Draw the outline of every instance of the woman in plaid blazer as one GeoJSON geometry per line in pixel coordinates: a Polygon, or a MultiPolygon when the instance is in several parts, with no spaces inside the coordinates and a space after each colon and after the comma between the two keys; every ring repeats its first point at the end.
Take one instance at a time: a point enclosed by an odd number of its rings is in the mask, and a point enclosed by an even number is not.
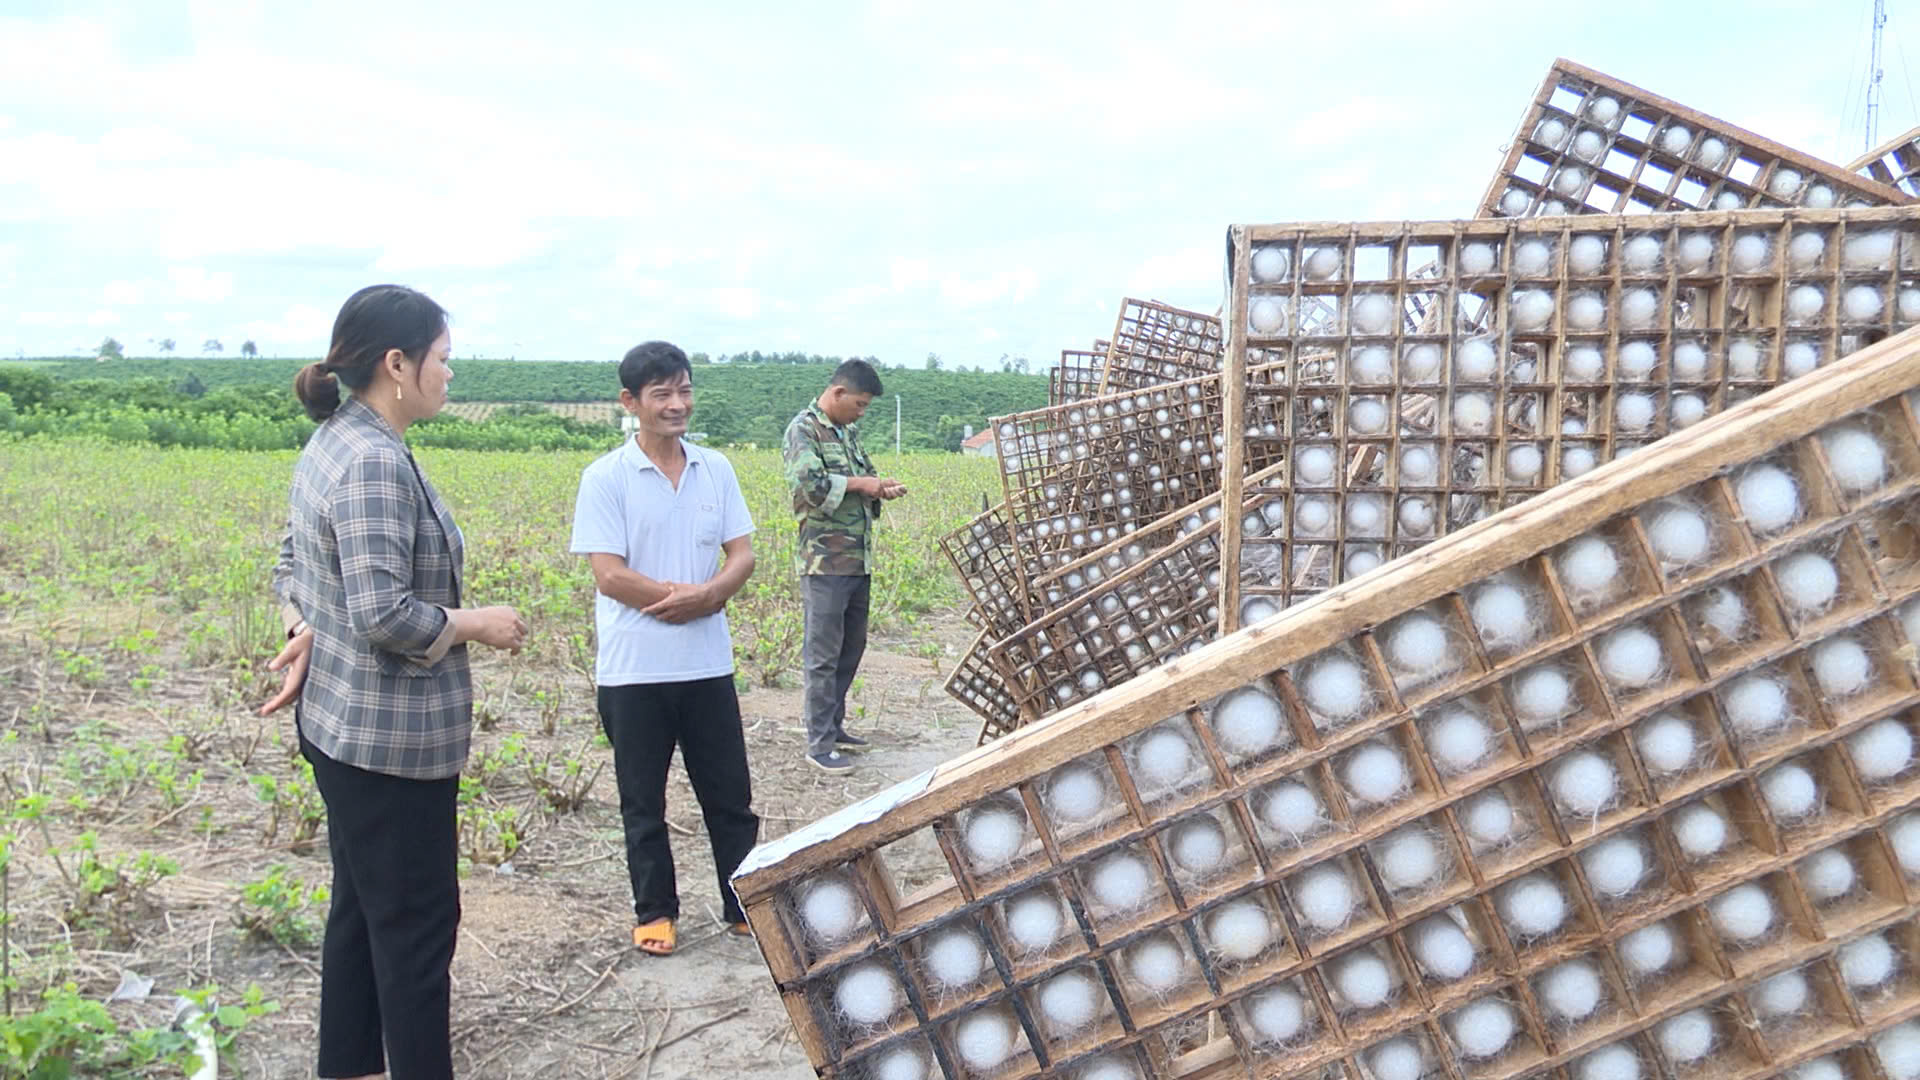
{"type": "Polygon", "coordinates": [[[402,437],[410,423],[432,416],[445,405],[450,344],[445,311],[427,296],[401,286],[379,285],[354,293],[337,317],[327,358],[300,371],[294,389],[318,426],[296,465],[275,587],[285,606],[289,644],[270,666],[286,672],[281,692],[262,712],[295,702],[298,737],[327,807],[334,885],[323,950],[318,1073],[330,1079],[388,1074],[394,1080],[441,1080],[452,1076],[448,1022],[451,966],[460,915],[454,801],[470,741],[472,688],[466,643],[518,650],[528,629],[511,607],[461,608],[462,536],[443,502],[413,459],[402,437]]]}

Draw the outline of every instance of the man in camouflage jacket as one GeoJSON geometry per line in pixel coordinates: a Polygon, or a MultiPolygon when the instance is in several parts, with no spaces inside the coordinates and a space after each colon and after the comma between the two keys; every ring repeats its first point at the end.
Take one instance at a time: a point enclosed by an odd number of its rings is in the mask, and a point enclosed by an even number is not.
{"type": "Polygon", "coordinates": [[[845,771],[853,763],[839,748],[865,746],[867,741],[844,730],[846,696],[865,649],[872,564],[871,533],[882,502],[902,496],[907,490],[898,481],[878,476],[853,427],[883,386],[869,363],[851,359],[837,367],[825,392],[792,420],[785,431],[783,451],[786,478],[799,531],[795,557],[804,601],[804,708],[809,760],[826,771],[845,771]]]}

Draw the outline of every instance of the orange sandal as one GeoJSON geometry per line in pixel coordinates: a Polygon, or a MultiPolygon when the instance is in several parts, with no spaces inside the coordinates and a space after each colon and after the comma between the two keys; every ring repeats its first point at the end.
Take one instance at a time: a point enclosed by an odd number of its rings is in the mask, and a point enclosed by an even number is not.
{"type": "Polygon", "coordinates": [[[649,955],[662,957],[672,955],[677,941],[673,919],[663,918],[635,927],[632,933],[633,944],[636,949],[649,955]]]}
{"type": "Polygon", "coordinates": [[[727,924],[727,933],[732,937],[751,940],[754,936],[748,923],[741,921],[727,924]]]}

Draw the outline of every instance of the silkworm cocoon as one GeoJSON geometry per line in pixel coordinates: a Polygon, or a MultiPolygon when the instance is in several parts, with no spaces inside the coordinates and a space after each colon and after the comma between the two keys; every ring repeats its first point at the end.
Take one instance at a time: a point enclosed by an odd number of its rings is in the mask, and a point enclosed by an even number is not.
{"type": "Polygon", "coordinates": [[[1763,463],[1749,468],[1740,474],[1736,483],[1736,495],[1740,508],[1750,527],[1763,534],[1776,532],[1786,527],[1800,515],[1800,502],[1797,484],[1792,474],[1779,466],[1763,463]]]}
{"type": "Polygon", "coordinates": [[[1140,1080],[1140,1075],[1136,1067],[1125,1059],[1113,1057],[1099,1057],[1084,1066],[1075,1074],[1075,1080],[1140,1080]]]}
{"type": "Polygon", "coordinates": [[[1294,470],[1297,478],[1307,483],[1316,484],[1326,483],[1332,476],[1334,465],[1334,454],[1329,448],[1318,446],[1311,446],[1301,450],[1295,457],[1294,470]]]}
{"type": "Polygon", "coordinates": [[[1345,925],[1360,902],[1348,875],[1338,865],[1321,865],[1309,870],[1299,878],[1294,889],[1295,899],[1303,918],[1313,927],[1323,932],[1336,930],[1345,925]]]}
{"type": "Polygon", "coordinates": [[[1603,95],[1592,98],[1586,103],[1585,114],[1595,122],[1604,126],[1610,126],[1619,115],[1621,107],[1617,99],[1603,95]]]}
{"type": "Polygon", "coordinates": [[[1662,151],[1675,156],[1682,156],[1691,145],[1693,140],[1693,134],[1685,126],[1671,125],[1661,132],[1659,144],[1662,151]]]}
{"type": "Polygon", "coordinates": [[[1532,640],[1538,633],[1524,592],[1517,586],[1502,581],[1483,586],[1473,594],[1470,609],[1471,617],[1484,643],[1492,649],[1509,649],[1519,647],[1532,640]]]}
{"type": "Polygon", "coordinates": [[[1407,347],[1403,354],[1401,369],[1403,374],[1407,379],[1415,381],[1430,381],[1438,375],[1441,363],[1441,353],[1439,347],[1429,344],[1416,344],[1407,347]]]}
{"type": "Polygon", "coordinates": [[[1347,953],[1331,962],[1334,985],[1344,999],[1355,1008],[1370,1009],[1385,1003],[1393,993],[1395,979],[1390,968],[1373,948],[1363,948],[1347,953]]]}
{"type": "Polygon", "coordinates": [[[1653,344],[1643,341],[1630,341],[1621,345],[1618,356],[1619,375],[1624,379],[1642,380],[1648,377],[1658,364],[1658,353],[1653,344]]]}
{"type": "Polygon", "coordinates": [[[1145,786],[1152,789],[1161,789],[1175,786],[1185,780],[1194,769],[1196,757],[1190,742],[1184,734],[1172,727],[1163,727],[1144,734],[1134,748],[1134,764],[1145,786]]]}
{"type": "MultiPolygon", "coordinates": [[[[1496,359],[1493,346],[1484,339],[1476,338],[1462,343],[1455,354],[1455,379],[1465,382],[1486,382],[1492,380],[1496,367],[1496,359]]],[[[1541,296],[1548,296],[1544,293],[1535,293],[1541,296]]],[[[1549,312],[1551,300],[1549,296],[1549,312]]]]}
{"type": "Polygon", "coordinates": [[[1865,428],[1852,424],[1844,424],[1826,430],[1820,435],[1834,478],[1849,493],[1862,493],[1879,488],[1884,482],[1887,470],[1887,455],[1878,440],[1865,428]]]}
{"type": "Polygon", "coordinates": [[[1357,397],[1349,403],[1348,412],[1349,429],[1354,435],[1377,435],[1387,432],[1389,413],[1386,403],[1380,397],[1357,397]]]}
{"type": "Polygon", "coordinates": [[[1384,346],[1370,345],[1355,349],[1350,356],[1349,369],[1352,380],[1357,383],[1368,384],[1379,384],[1391,381],[1393,373],[1391,354],[1384,346]]]}
{"type": "Polygon", "coordinates": [[[1794,234],[1788,243],[1788,263],[1793,269],[1801,271],[1816,269],[1826,249],[1825,238],[1817,232],[1803,231],[1794,234]]]}
{"type": "Polygon", "coordinates": [[[1877,319],[1884,309],[1885,303],[1880,288],[1868,285],[1856,285],[1847,289],[1842,298],[1842,311],[1847,320],[1855,322],[1869,322],[1877,319]]]}
{"type": "Polygon", "coordinates": [[[1894,234],[1887,229],[1872,232],[1855,234],[1848,237],[1842,248],[1842,257],[1846,270],[1872,270],[1886,268],[1893,254],[1894,248],[1894,234]]]}
{"type": "Polygon", "coordinates": [[[1274,831],[1297,839],[1316,831],[1327,823],[1325,812],[1317,796],[1305,785],[1297,781],[1282,781],[1269,788],[1262,806],[1262,820],[1274,831]]]}
{"type": "Polygon", "coordinates": [[[1417,1041],[1409,1037],[1401,1036],[1386,1040],[1373,1049],[1368,1056],[1368,1066],[1375,1080],[1419,1080],[1425,1070],[1424,1055],[1417,1041]]]}
{"type": "Polygon", "coordinates": [[[1836,957],[1842,976],[1849,988],[1857,992],[1880,986],[1890,979],[1899,966],[1899,957],[1884,935],[1876,933],[1862,937],[1836,950],[1836,957]]]}
{"type": "Polygon", "coordinates": [[[1579,167],[1570,165],[1563,165],[1553,178],[1551,184],[1555,192],[1570,197],[1578,194],[1584,187],[1587,181],[1586,171],[1579,167]]]}
{"type": "Polygon", "coordinates": [[[1569,960],[1549,969],[1539,980],[1539,998],[1550,1014],[1563,1022],[1578,1022],[1593,1014],[1604,997],[1604,987],[1601,978],[1590,964],[1579,960],[1569,960]]]}
{"type": "Polygon", "coordinates": [[[1643,274],[1659,267],[1663,252],[1662,242],[1657,238],[1646,234],[1629,238],[1622,251],[1624,264],[1628,270],[1643,274]]]}
{"type": "Polygon", "coordinates": [[[1599,349],[1589,346],[1575,346],[1567,351],[1564,363],[1567,377],[1576,381],[1589,382],[1598,380],[1604,374],[1604,358],[1599,349]]]}
{"type": "Polygon", "coordinates": [[[1686,856],[1695,860],[1707,858],[1717,853],[1725,846],[1728,828],[1725,819],[1710,806],[1704,803],[1694,803],[1676,812],[1670,822],[1676,844],[1686,856]]]}
{"type": "Polygon", "coordinates": [[[1713,1023],[1708,1013],[1700,1009],[1693,1009],[1675,1016],[1661,1023],[1657,1030],[1657,1036],[1663,1055],[1677,1065],[1690,1065],[1703,1059],[1712,1049],[1715,1039],[1713,1023]]]}
{"type": "Polygon", "coordinates": [[[1640,625],[1630,625],[1607,635],[1599,641],[1598,657],[1602,673],[1612,685],[1629,689],[1639,689],[1652,683],[1666,668],[1660,640],[1640,625]]]}
{"type": "Polygon", "coordinates": [[[1799,867],[1799,875],[1811,899],[1818,903],[1827,903],[1851,893],[1858,879],[1852,860],[1843,849],[1831,848],[1816,853],[1802,861],[1799,867]]]}
{"type": "Polygon", "coordinates": [[[1667,922],[1657,922],[1628,933],[1619,940],[1619,952],[1622,962],[1629,974],[1639,977],[1654,975],[1667,969],[1677,958],[1680,944],[1677,936],[1667,922]]]}
{"type": "Polygon", "coordinates": [[[1642,1072],[1640,1060],[1630,1047],[1623,1043],[1615,1043],[1592,1052],[1579,1060],[1574,1070],[1577,1080],[1641,1080],[1642,1072]]]}
{"type": "Polygon", "coordinates": [[[1677,379],[1697,380],[1706,376],[1708,364],[1705,350],[1698,342],[1684,341],[1674,344],[1672,351],[1672,374],[1677,379]]]}
{"type": "Polygon", "coordinates": [[[1672,426],[1677,429],[1689,427],[1704,419],[1707,412],[1706,401],[1696,393],[1678,393],[1673,396],[1669,409],[1669,413],[1672,426]]]}
{"type": "Polygon", "coordinates": [[[1701,165],[1708,168],[1717,168],[1726,158],[1729,149],[1724,141],[1714,136],[1708,136],[1699,143],[1695,150],[1694,158],[1701,165]]]}
{"type": "Polygon", "coordinates": [[[1356,332],[1368,334],[1382,334],[1390,328],[1392,320],[1392,301],[1386,296],[1374,292],[1357,297],[1354,302],[1352,314],[1353,325],[1356,332]]]}
{"type": "Polygon", "coordinates": [[[1290,254],[1286,248],[1273,245],[1266,245],[1255,249],[1251,261],[1251,270],[1254,281],[1264,283],[1278,282],[1286,278],[1290,268],[1290,254]]]}
{"type": "Polygon", "coordinates": [[[1571,149],[1575,157],[1590,163],[1598,163],[1605,149],[1605,140],[1600,133],[1590,130],[1583,130],[1575,136],[1571,149]]]}
{"type": "Polygon", "coordinates": [[[1620,571],[1618,558],[1608,541],[1598,536],[1586,536],[1575,540],[1566,547],[1558,561],[1562,580],[1569,592],[1588,600],[1599,598],[1612,591],[1619,579],[1620,571]]]}
{"type": "Polygon", "coordinates": [[[1310,536],[1324,535],[1329,531],[1333,521],[1333,506],[1330,500],[1321,496],[1308,495],[1297,499],[1295,506],[1294,526],[1297,535],[1310,536]]]}
{"type": "Polygon", "coordinates": [[[1788,606],[1803,614],[1822,611],[1832,602],[1837,593],[1839,582],[1837,570],[1830,560],[1814,552],[1802,552],[1787,557],[1774,567],[1775,579],[1788,606]]]}
{"type": "Polygon", "coordinates": [[[1407,826],[1390,834],[1381,841],[1376,862],[1382,878],[1389,888],[1399,891],[1423,887],[1442,873],[1446,860],[1439,845],[1426,831],[1416,826],[1407,826]]]}
{"type": "Polygon", "coordinates": [[[1421,678],[1430,677],[1457,667],[1460,659],[1452,647],[1445,627],[1437,618],[1417,612],[1398,619],[1385,634],[1388,660],[1399,673],[1421,678]]]}
{"type": "Polygon", "coordinates": [[[1754,673],[1739,677],[1725,688],[1722,698],[1729,721],[1737,734],[1749,738],[1767,735],[1786,725],[1790,718],[1791,704],[1785,685],[1766,673],[1754,673]]]}
{"type": "Polygon", "coordinates": [[[1823,184],[1814,184],[1807,188],[1802,201],[1805,206],[1814,209],[1825,209],[1833,207],[1837,201],[1833,189],[1823,184]]]}
{"type": "Polygon", "coordinates": [[[1773,1020],[1793,1014],[1803,1008],[1811,998],[1811,988],[1804,975],[1799,970],[1790,970],[1761,982],[1749,996],[1750,1003],[1761,1020],[1773,1020]]]}
{"type": "Polygon", "coordinates": [[[1542,664],[1524,671],[1513,679],[1511,692],[1514,707],[1524,730],[1534,730],[1551,725],[1569,713],[1574,705],[1574,689],[1572,681],[1564,671],[1557,667],[1542,664]]]}
{"type": "Polygon", "coordinates": [[[1465,976],[1474,964],[1475,950],[1471,941],[1453,920],[1444,915],[1432,915],[1416,924],[1411,932],[1411,943],[1415,959],[1427,974],[1443,981],[1453,981],[1465,976]]]}
{"type": "Polygon", "coordinates": [[[1797,378],[1809,373],[1819,366],[1820,355],[1818,346],[1811,342],[1795,341],[1787,344],[1783,350],[1782,359],[1782,373],[1787,378],[1797,378]]]}
{"type": "Polygon", "coordinates": [[[1788,292],[1786,306],[1789,322],[1808,322],[1818,317],[1824,309],[1826,299],[1824,291],[1818,286],[1809,284],[1795,286],[1788,292]]]}
{"type": "Polygon", "coordinates": [[[1057,897],[1043,889],[1034,889],[1008,900],[1005,915],[1009,935],[1017,947],[1028,953],[1041,952],[1052,946],[1059,938],[1065,923],[1065,915],[1057,897]]]}
{"type": "Polygon", "coordinates": [[[1500,207],[1502,213],[1509,217],[1520,217],[1525,215],[1531,206],[1533,200],[1531,195],[1524,191],[1516,188],[1510,188],[1501,196],[1500,207]]]}
{"type": "Polygon", "coordinates": [[[1661,713],[1641,725],[1636,742],[1643,761],[1651,774],[1660,775],[1676,773],[1688,768],[1693,762],[1696,752],[1696,741],[1694,728],[1685,718],[1672,713],[1661,713]]]}
{"type": "Polygon", "coordinates": [[[1742,338],[1729,343],[1728,360],[1728,368],[1730,376],[1747,379],[1756,378],[1761,374],[1763,359],[1758,344],[1751,340],[1742,338]]]}
{"type": "Polygon", "coordinates": [[[1254,958],[1264,951],[1273,941],[1273,926],[1265,908],[1249,899],[1229,902],[1210,914],[1206,921],[1207,935],[1212,949],[1227,960],[1243,962],[1254,958]]]}
{"type": "Polygon", "coordinates": [[[1920,289],[1910,288],[1900,288],[1896,298],[1896,307],[1899,320],[1904,323],[1920,322],[1920,289]]]}
{"type": "Polygon", "coordinates": [[[1214,708],[1212,719],[1213,728],[1222,750],[1236,756],[1253,756],[1292,743],[1292,734],[1280,705],[1271,695],[1251,687],[1243,687],[1224,696],[1214,708]]]}
{"type": "Polygon", "coordinates": [[[1596,235],[1586,234],[1575,237],[1571,242],[1568,249],[1568,265],[1575,275],[1591,276],[1600,272],[1606,264],[1607,249],[1605,241],[1596,235]]]}
{"type": "Polygon", "coordinates": [[[990,1070],[998,1065],[1013,1053],[1015,1034],[1014,1024],[1007,1014],[997,1009],[982,1009],[961,1019],[954,1028],[954,1045],[963,1062],[971,1068],[982,1071],[990,1070]]]}
{"type": "Polygon", "coordinates": [[[1089,884],[1094,897],[1107,908],[1120,911],[1132,910],[1144,906],[1148,901],[1153,885],[1152,877],[1145,862],[1139,857],[1129,852],[1122,851],[1107,856],[1093,867],[1089,884]]]}
{"type": "Polygon", "coordinates": [[[1355,800],[1363,804],[1380,804],[1394,799],[1407,789],[1409,784],[1407,768],[1398,750],[1385,742],[1371,741],[1354,751],[1348,758],[1342,773],[1344,783],[1355,800]]]}
{"type": "MultiPolygon", "coordinates": [[[[1497,260],[1496,250],[1492,244],[1481,242],[1471,242],[1463,245],[1460,252],[1459,267],[1462,273],[1468,275],[1483,275],[1493,270],[1497,260]]],[[[1564,127],[1561,134],[1564,139],[1564,127]]]]}
{"type": "Polygon", "coordinates": [[[1792,1080],[1847,1080],[1847,1074],[1831,1056],[1814,1059],[1796,1067],[1788,1072],[1787,1076],[1792,1080]]]}
{"type": "Polygon", "coordinates": [[[927,1080],[927,1062],[923,1051],[915,1046],[897,1046],[881,1053],[875,1060],[870,1074],[873,1080],[927,1080]]]}
{"type": "Polygon", "coordinates": [[[1455,707],[1445,712],[1427,728],[1426,739],[1430,755],[1442,774],[1455,774],[1467,771],[1486,759],[1492,753],[1495,743],[1494,733],[1485,720],[1469,709],[1455,707]]]}
{"type": "Polygon", "coordinates": [[[858,926],[862,908],[857,896],[848,882],[836,877],[824,877],[816,880],[800,894],[798,907],[800,920],[809,938],[819,945],[833,945],[847,939],[858,926]]]}
{"type": "Polygon", "coordinates": [[[1189,873],[1204,876],[1218,871],[1225,861],[1227,838],[1224,828],[1212,817],[1202,814],[1175,826],[1169,833],[1169,850],[1175,864],[1189,873]]]}
{"type": "Polygon", "coordinates": [[[1269,297],[1261,296],[1252,300],[1248,308],[1250,326],[1253,332],[1261,334],[1277,334],[1283,332],[1287,324],[1287,313],[1284,301],[1269,297]]]}
{"type": "Polygon", "coordinates": [[[1773,929],[1775,916],[1772,899],[1761,886],[1749,883],[1738,886],[1716,898],[1708,906],[1712,921],[1722,936],[1737,944],[1748,944],[1758,941],[1773,929]]]}
{"type": "Polygon", "coordinates": [[[857,965],[841,977],[836,988],[835,1001],[841,1013],[855,1025],[870,1026],[885,1023],[901,1005],[901,988],[895,976],[877,961],[857,965]]]}
{"type": "Polygon", "coordinates": [[[1491,847],[1506,843],[1515,833],[1515,817],[1510,804],[1503,793],[1496,789],[1483,792],[1464,803],[1460,813],[1460,821],[1469,838],[1479,847],[1491,847]]]}
{"type": "Polygon", "coordinates": [[[1683,272],[1697,273],[1710,268],[1714,251],[1714,240],[1704,233],[1688,233],[1680,239],[1676,255],[1676,263],[1683,272]]]}
{"type": "Polygon", "coordinates": [[[1432,530],[1434,523],[1432,504],[1426,498],[1412,497],[1400,501],[1398,519],[1402,531],[1410,535],[1418,536],[1427,534],[1432,530]]]}
{"type": "Polygon", "coordinates": [[[976,867],[987,868],[1000,866],[1016,856],[1025,837],[1026,825],[1024,817],[1020,812],[1005,804],[996,803],[978,808],[968,815],[963,831],[963,843],[970,860],[976,867]]]}
{"type": "Polygon", "coordinates": [[[1710,526],[1706,516],[1696,509],[1682,503],[1665,503],[1644,520],[1647,536],[1655,554],[1664,565],[1676,567],[1694,565],[1704,561],[1711,552],[1712,538],[1710,526]]]}
{"type": "Polygon", "coordinates": [[[1618,775],[1612,763],[1605,757],[1592,751],[1583,750],[1565,756],[1556,763],[1549,785],[1556,803],[1568,813],[1581,817],[1592,817],[1610,805],[1618,795],[1618,775]]]}
{"type": "Polygon", "coordinates": [[[1177,988],[1187,978],[1187,966],[1184,954],[1171,936],[1165,933],[1158,933],[1147,938],[1131,947],[1126,954],[1128,970],[1132,977],[1152,993],[1165,994],[1177,988]]]}
{"type": "Polygon", "coordinates": [[[1318,248],[1308,254],[1305,265],[1305,273],[1308,278],[1315,280],[1326,280],[1334,278],[1340,273],[1342,265],[1342,252],[1333,248],[1318,248]]]}
{"type": "Polygon", "coordinates": [[[1534,873],[1525,876],[1503,888],[1499,895],[1499,906],[1502,919],[1516,936],[1523,939],[1535,939],[1554,933],[1563,925],[1567,914],[1566,898],[1557,882],[1546,873],[1534,873]]]}
{"type": "Polygon", "coordinates": [[[1873,665],[1868,652],[1851,636],[1826,639],[1814,648],[1812,657],[1815,682],[1823,693],[1831,697],[1846,697],[1863,691],[1872,683],[1873,665]]]}
{"type": "Polygon", "coordinates": [[[1054,819],[1064,824],[1076,824],[1083,823],[1095,817],[1107,802],[1106,785],[1099,772],[1090,766],[1074,763],[1060,767],[1052,775],[1046,784],[1044,801],[1054,819]]]}
{"type": "Polygon", "coordinates": [[[1629,836],[1616,836],[1605,840],[1582,853],[1582,864],[1594,892],[1602,899],[1617,899],[1633,892],[1647,872],[1646,857],[1640,842],[1629,836]]]}
{"type": "Polygon", "coordinates": [[[1383,562],[1378,552],[1370,548],[1357,547],[1349,550],[1345,563],[1347,579],[1352,579],[1379,567],[1383,562]]]}
{"type": "Polygon", "coordinates": [[[1755,233],[1748,233],[1737,237],[1731,249],[1730,262],[1733,269],[1740,273],[1755,273],[1765,269],[1771,252],[1771,243],[1767,236],[1755,233]]]}
{"type": "Polygon", "coordinates": [[[952,989],[969,986],[980,977],[986,966],[986,956],[977,937],[971,931],[956,927],[934,932],[929,936],[925,954],[926,971],[931,981],[937,986],[952,989]]]}
{"type": "Polygon", "coordinates": [[[1430,484],[1435,478],[1436,461],[1433,451],[1425,446],[1416,445],[1402,448],[1399,460],[1400,479],[1403,484],[1414,485],[1430,484]]]}
{"type": "Polygon", "coordinates": [[[1907,1021],[1886,1030],[1873,1039],[1873,1048],[1889,1080],[1915,1080],[1920,1077],[1920,1022],[1907,1021]]]}
{"type": "Polygon", "coordinates": [[[1276,986],[1250,995],[1246,1000],[1246,1016],[1261,1043],[1281,1043],[1292,1039],[1305,1028],[1307,1017],[1307,1003],[1299,993],[1287,986],[1276,986]]]}
{"type": "Polygon", "coordinates": [[[1344,655],[1336,654],[1321,659],[1310,668],[1303,681],[1303,689],[1308,704],[1314,712],[1336,722],[1345,722],[1359,717],[1369,706],[1372,696],[1365,674],[1358,664],[1344,655]]]}
{"type": "Polygon", "coordinates": [[[1653,326],[1659,311],[1659,295],[1651,289],[1635,288],[1625,291],[1621,301],[1621,311],[1624,322],[1628,327],[1643,328],[1653,326]]]}
{"type": "Polygon", "coordinates": [[[1897,719],[1887,718],[1878,721],[1850,736],[1847,741],[1848,750],[1860,778],[1870,783],[1887,781],[1906,771],[1913,760],[1913,738],[1907,727],[1897,719]]]}
{"type": "Polygon", "coordinates": [[[1760,778],[1760,789],[1775,819],[1783,823],[1797,822],[1814,814],[1820,807],[1820,794],[1818,785],[1811,772],[1799,764],[1789,763],[1772,768],[1760,778]]]}
{"type": "Polygon", "coordinates": [[[1505,461],[1507,478],[1511,481],[1521,483],[1533,483],[1539,481],[1544,465],[1544,457],[1539,447],[1531,444],[1522,444],[1509,448],[1505,461]]]}
{"type": "Polygon", "coordinates": [[[1547,326],[1551,320],[1554,308],[1554,299],[1550,291],[1536,290],[1522,290],[1514,296],[1512,307],[1514,329],[1524,331],[1538,330],[1547,326]]]}
{"type": "Polygon", "coordinates": [[[1571,298],[1568,303],[1566,318],[1568,327],[1575,330],[1593,330],[1602,326],[1605,320],[1606,308],[1604,300],[1597,295],[1590,293],[1580,293],[1571,298]]]}
{"type": "Polygon", "coordinates": [[[1788,168],[1777,168],[1768,181],[1768,190],[1771,195],[1785,199],[1798,192],[1804,180],[1803,175],[1796,170],[1788,168]]]}

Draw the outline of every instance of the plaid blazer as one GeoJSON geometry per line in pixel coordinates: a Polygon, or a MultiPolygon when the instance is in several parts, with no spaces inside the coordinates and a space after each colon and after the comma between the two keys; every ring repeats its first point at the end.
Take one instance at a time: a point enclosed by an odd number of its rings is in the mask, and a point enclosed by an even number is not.
{"type": "Polygon", "coordinates": [[[288,524],[273,582],[291,626],[303,618],[315,631],[312,657],[298,707],[299,728],[311,744],[336,761],[377,773],[416,779],[440,779],[459,774],[469,753],[472,688],[467,646],[455,644],[450,609],[459,607],[464,540],[441,499],[420,472],[403,440],[376,411],[352,398],[316,429],[295,467],[288,524]]]}

